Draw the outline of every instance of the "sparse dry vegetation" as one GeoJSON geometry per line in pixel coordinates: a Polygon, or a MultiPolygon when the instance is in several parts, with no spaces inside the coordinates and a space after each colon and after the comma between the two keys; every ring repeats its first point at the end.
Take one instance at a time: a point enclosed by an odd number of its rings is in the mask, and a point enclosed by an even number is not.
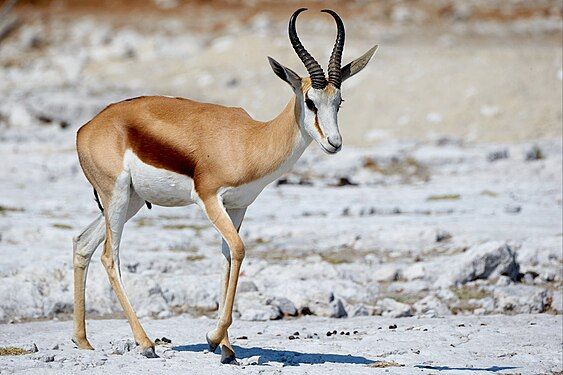
{"type": "Polygon", "coordinates": [[[9,346],[7,347],[0,347],[0,356],[14,356],[30,354],[31,352],[21,348],[9,346]]]}

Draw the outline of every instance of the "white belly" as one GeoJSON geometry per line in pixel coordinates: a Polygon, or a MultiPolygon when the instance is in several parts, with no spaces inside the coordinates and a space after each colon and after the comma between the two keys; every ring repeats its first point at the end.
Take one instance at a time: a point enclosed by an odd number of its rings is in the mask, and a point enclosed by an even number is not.
{"type": "Polygon", "coordinates": [[[142,162],[132,151],[127,150],[125,156],[125,168],[129,170],[131,177],[134,190],[142,199],[154,204],[162,206],[185,206],[194,203],[197,198],[194,188],[193,180],[190,177],[163,169],[154,167],[142,162]]]}

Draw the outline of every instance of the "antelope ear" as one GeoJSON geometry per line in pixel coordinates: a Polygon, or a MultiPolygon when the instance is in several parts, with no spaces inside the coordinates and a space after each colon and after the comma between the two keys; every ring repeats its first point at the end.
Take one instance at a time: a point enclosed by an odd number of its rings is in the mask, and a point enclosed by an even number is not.
{"type": "Polygon", "coordinates": [[[301,79],[297,73],[290,69],[282,65],[272,58],[268,57],[269,62],[275,74],[290,85],[294,91],[301,90],[301,79]]]}
{"type": "Polygon", "coordinates": [[[349,78],[361,71],[367,65],[371,58],[378,49],[378,45],[376,45],[365,53],[365,54],[343,67],[341,71],[342,81],[344,81],[349,78]]]}

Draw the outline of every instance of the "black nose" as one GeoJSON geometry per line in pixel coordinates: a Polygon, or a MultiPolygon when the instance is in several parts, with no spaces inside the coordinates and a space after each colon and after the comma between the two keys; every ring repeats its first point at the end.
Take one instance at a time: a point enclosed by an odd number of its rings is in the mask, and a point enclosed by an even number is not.
{"type": "Polygon", "coordinates": [[[327,142],[336,149],[339,149],[342,145],[342,141],[340,137],[337,137],[337,139],[331,139],[331,137],[327,137],[327,142]]]}

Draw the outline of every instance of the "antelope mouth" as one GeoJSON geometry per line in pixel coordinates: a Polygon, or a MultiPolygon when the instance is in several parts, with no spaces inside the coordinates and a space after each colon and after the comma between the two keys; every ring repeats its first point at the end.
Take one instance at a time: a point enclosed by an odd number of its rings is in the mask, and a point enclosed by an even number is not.
{"type": "Polygon", "coordinates": [[[327,148],[326,146],[319,142],[319,144],[325,153],[333,155],[334,154],[338,153],[342,148],[341,144],[339,147],[335,148],[335,147],[331,145],[330,148],[327,148]]]}

